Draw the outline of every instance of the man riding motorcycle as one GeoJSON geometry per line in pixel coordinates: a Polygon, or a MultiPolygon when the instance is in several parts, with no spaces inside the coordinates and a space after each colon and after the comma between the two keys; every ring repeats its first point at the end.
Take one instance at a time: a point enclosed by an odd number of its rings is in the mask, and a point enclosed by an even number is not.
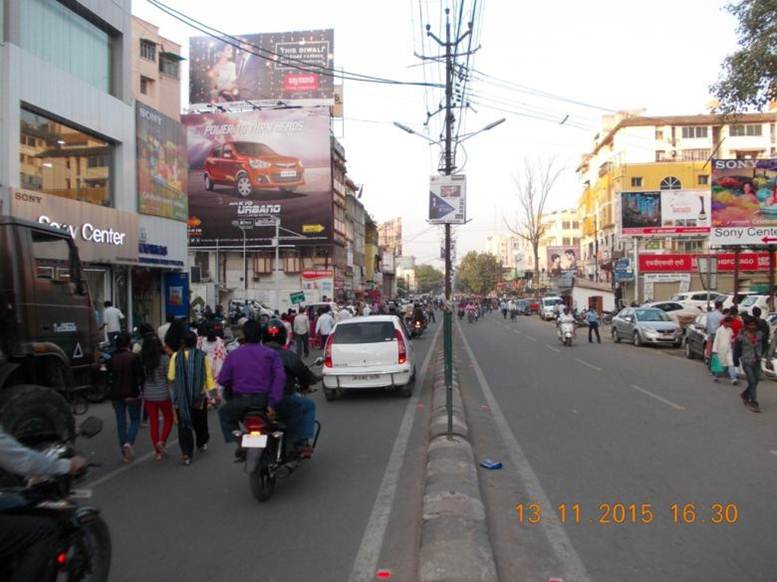
{"type": "Polygon", "coordinates": [[[312,455],[313,449],[311,445],[315,435],[315,424],[316,410],[314,400],[303,395],[310,392],[310,386],[320,381],[297,354],[289,350],[284,349],[287,331],[281,321],[272,319],[262,331],[262,341],[265,346],[277,352],[283,364],[286,378],[284,397],[278,405],[277,410],[282,420],[286,425],[290,441],[294,443],[301,457],[309,459],[312,455]]]}
{"type": "Polygon", "coordinates": [[[422,325],[425,323],[426,319],[424,312],[418,303],[415,303],[414,306],[411,320],[413,325],[416,321],[420,321],[422,325]]]}
{"type": "MultiPolygon", "coordinates": [[[[16,559],[17,563],[10,582],[36,582],[47,578],[58,551],[55,543],[58,535],[58,529],[54,521],[42,516],[18,515],[2,514],[0,518],[0,567],[16,559]]],[[[0,469],[26,477],[44,477],[56,475],[77,474],[85,469],[87,462],[82,456],[65,459],[53,458],[28,448],[6,433],[0,427],[0,469]]]]}

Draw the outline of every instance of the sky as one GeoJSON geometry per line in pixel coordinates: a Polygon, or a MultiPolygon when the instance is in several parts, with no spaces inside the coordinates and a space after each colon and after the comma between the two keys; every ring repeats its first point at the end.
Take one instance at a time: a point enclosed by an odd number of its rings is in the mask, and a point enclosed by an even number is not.
{"type": "MultiPolygon", "coordinates": [[[[466,141],[457,154],[457,164],[467,176],[468,224],[455,228],[458,259],[471,250],[485,250],[487,235],[506,231],[518,219],[515,181],[525,160],[556,164],[563,169],[550,198],[549,209],[576,207],[580,189],[575,170],[582,154],[589,150],[605,112],[645,107],[647,115],[703,113],[710,98],[709,87],[717,78],[723,58],[736,49],[736,21],[718,0],[654,0],[649,3],[619,0],[528,2],[510,0],[477,0],[473,30],[479,48],[469,62],[479,73],[468,83],[471,107],[464,117],[461,133],[473,132],[505,116],[506,122],[466,141]]],[[[441,227],[427,225],[429,175],[437,173],[440,148],[394,127],[397,121],[436,140],[440,134],[440,114],[425,128],[426,112],[435,110],[443,98],[442,90],[345,81],[344,94],[345,119],[335,122],[334,132],[345,148],[349,176],[364,187],[362,201],[378,223],[400,215],[403,219],[404,254],[440,267],[441,227]]],[[[272,4],[255,0],[163,0],[166,4],[227,33],[240,34],[326,28],[335,30],[335,66],[348,71],[410,81],[442,82],[442,65],[416,58],[413,53],[437,55],[440,50],[424,35],[426,23],[437,36],[444,35],[444,8],[457,15],[460,3],[454,0],[292,0],[272,4]]],[[[183,55],[188,56],[188,37],[202,35],[143,0],[133,0],[132,13],[159,26],[162,35],[183,45],[183,55]]],[[[182,67],[182,104],[188,104],[188,75],[182,67]]],[[[466,21],[475,0],[463,0],[466,21]]]]}

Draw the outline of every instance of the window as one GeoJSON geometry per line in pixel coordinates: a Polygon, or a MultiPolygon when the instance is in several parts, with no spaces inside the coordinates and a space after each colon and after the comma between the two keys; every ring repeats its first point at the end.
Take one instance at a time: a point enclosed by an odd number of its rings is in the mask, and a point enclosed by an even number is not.
{"type": "Polygon", "coordinates": [[[163,56],[160,56],[159,69],[161,73],[174,78],[179,79],[179,64],[178,60],[163,56]]]}
{"type": "Polygon", "coordinates": [[[702,138],[708,138],[708,128],[705,126],[683,126],[682,129],[682,137],[687,139],[702,138]]]}
{"type": "Polygon", "coordinates": [[[744,125],[740,124],[741,125],[732,125],[729,132],[730,136],[762,136],[762,126],[759,124],[748,124],[744,125]]]}
{"type": "Polygon", "coordinates": [[[666,151],[664,150],[657,150],[656,153],[656,161],[658,162],[667,160],[666,159],[666,151]]]}
{"type": "Polygon", "coordinates": [[[700,175],[697,177],[697,181],[698,185],[708,185],[709,183],[709,175],[700,175]]]}
{"type": "Polygon", "coordinates": [[[140,39],[140,56],[145,59],[153,61],[156,61],[156,43],[147,39],[140,39]]]}
{"type": "Polygon", "coordinates": [[[295,256],[288,256],[282,257],[283,265],[283,270],[288,273],[294,273],[301,272],[301,260],[299,256],[293,255],[295,256]]]}
{"type": "Polygon", "coordinates": [[[681,150],[681,159],[687,161],[706,161],[710,157],[711,153],[711,149],[691,149],[687,150],[681,150]]]}
{"type": "Polygon", "coordinates": [[[570,227],[570,222],[568,221],[562,221],[562,229],[564,230],[568,230],[570,227]]]}
{"type": "Polygon", "coordinates": [[[140,81],[140,90],[141,94],[148,95],[153,95],[153,88],[154,80],[144,76],[141,76],[140,81]]]}
{"type": "Polygon", "coordinates": [[[108,33],[56,0],[26,0],[18,3],[20,14],[20,25],[19,36],[21,48],[94,86],[108,93],[111,89],[111,39],[108,33]]]}
{"type": "Polygon", "coordinates": [[[632,177],[631,180],[631,186],[634,187],[642,187],[643,185],[643,178],[641,177],[632,177]]]}
{"type": "Polygon", "coordinates": [[[663,140],[664,136],[663,134],[663,130],[657,130],[659,129],[655,130],[655,139],[658,141],[663,140]]]}
{"type": "Polygon", "coordinates": [[[339,326],[333,340],[334,344],[352,344],[375,343],[391,342],[395,340],[395,328],[392,322],[361,322],[359,323],[352,323],[339,326]]]}
{"type": "Polygon", "coordinates": [[[678,190],[682,188],[682,184],[680,180],[674,176],[670,176],[663,179],[660,184],[660,190],[678,190]]]}
{"type": "Polygon", "coordinates": [[[579,229],[580,226],[579,221],[573,221],[572,226],[573,229],[579,229]]]}
{"type": "Polygon", "coordinates": [[[41,279],[46,279],[54,281],[66,282],[71,280],[72,271],[70,246],[65,238],[58,237],[45,233],[32,231],[32,249],[36,270],[36,278],[41,279]]]}
{"type": "Polygon", "coordinates": [[[773,123],[771,124],[770,125],[770,140],[772,144],[777,143],[777,124],[773,123]]]}
{"type": "Polygon", "coordinates": [[[51,119],[41,114],[22,109],[21,114],[21,143],[29,142],[29,135],[44,136],[34,140],[37,146],[27,154],[38,162],[32,166],[25,166],[21,176],[22,185],[26,188],[62,197],[105,206],[111,206],[111,191],[113,148],[112,144],[51,119]],[[80,163],[83,157],[86,163],[80,163]]]}
{"type": "Polygon", "coordinates": [[[257,254],[254,259],[254,271],[256,275],[264,274],[268,274],[272,272],[273,268],[273,256],[266,254],[257,254]]]}

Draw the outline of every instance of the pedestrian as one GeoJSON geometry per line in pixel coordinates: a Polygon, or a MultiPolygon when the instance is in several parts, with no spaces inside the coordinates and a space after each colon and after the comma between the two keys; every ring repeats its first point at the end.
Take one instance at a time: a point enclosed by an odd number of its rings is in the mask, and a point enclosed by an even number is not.
{"type": "MultiPolygon", "coordinates": [[[[733,353],[734,355],[734,347],[733,318],[729,315],[724,318],[721,326],[716,333],[712,348],[712,357],[717,358],[721,366],[728,371],[732,385],[738,385],[737,367],[734,364],[733,353]]],[[[713,364],[711,364],[714,374],[714,369],[713,364]]],[[[714,381],[718,381],[717,375],[714,381]]]]}
{"type": "Polygon", "coordinates": [[[165,341],[165,337],[175,318],[172,314],[167,314],[165,323],[159,326],[157,330],[157,335],[159,339],[163,345],[165,341]]]}
{"type": "Polygon", "coordinates": [[[758,330],[762,335],[762,353],[767,353],[769,348],[770,340],[770,327],[768,322],[761,317],[762,311],[759,307],[755,306],[752,309],[752,316],[756,321],[758,330]]]}
{"type": "Polygon", "coordinates": [[[112,403],[116,418],[119,444],[124,463],[131,463],[134,459],[134,452],[133,448],[139,428],[141,412],[141,396],[145,378],[140,356],[130,350],[131,339],[129,334],[125,332],[119,332],[115,339],[116,351],[107,363],[108,383],[109,389],[108,396],[112,403]]]}
{"type": "Polygon", "coordinates": [[[757,386],[760,378],[761,366],[761,361],[763,354],[763,342],[762,333],[758,329],[758,321],[752,317],[748,317],[745,321],[745,326],[739,337],[739,341],[741,345],[740,356],[740,361],[747,380],[747,386],[740,396],[745,406],[749,408],[752,412],[759,413],[760,409],[757,399],[757,386]]]}
{"type": "Polygon", "coordinates": [[[104,307],[103,320],[106,333],[106,337],[111,346],[115,348],[115,340],[121,331],[122,327],[121,321],[126,318],[119,308],[114,307],[111,301],[104,301],[104,307]]]}
{"type": "Polygon", "coordinates": [[[184,334],[182,347],[171,356],[168,371],[168,378],[173,388],[173,399],[178,419],[178,432],[183,464],[188,466],[192,460],[195,443],[200,454],[206,451],[209,438],[207,415],[207,397],[215,399],[217,386],[213,377],[211,366],[204,352],[197,348],[197,335],[190,330],[184,334]]]}
{"type": "Polygon", "coordinates": [[[321,337],[321,348],[323,349],[326,345],[327,340],[335,325],[334,319],[330,312],[330,308],[327,306],[319,317],[316,326],[316,333],[321,337]]]}
{"type": "Polygon", "coordinates": [[[586,314],[586,321],[589,327],[588,332],[588,342],[592,344],[592,334],[596,334],[597,343],[601,344],[601,339],[599,330],[600,322],[599,316],[595,308],[591,306],[586,314]]]}
{"type": "Polygon", "coordinates": [[[709,362],[715,335],[719,328],[724,317],[723,308],[723,302],[719,300],[715,302],[715,309],[708,314],[706,319],[705,330],[707,334],[707,340],[705,346],[705,359],[709,362]]]}
{"type": "Polygon", "coordinates": [[[286,331],[286,339],[284,349],[288,350],[292,349],[293,340],[292,339],[293,330],[292,327],[292,322],[293,318],[287,313],[283,313],[281,316],[281,320],[283,324],[286,331]]]}
{"type": "Polygon", "coordinates": [[[162,343],[155,334],[152,333],[144,337],[140,354],[145,377],[143,396],[143,404],[149,420],[149,426],[151,441],[154,447],[156,460],[160,460],[167,456],[166,444],[173,426],[174,416],[167,374],[169,366],[169,356],[165,353],[162,343]],[[159,416],[161,412],[162,418],[162,430],[160,436],[159,427],[159,416]]]}
{"type": "Polygon", "coordinates": [[[366,302],[363,308],[362,307],[361,315],[363,316],[367,316],[371,315],[372,311],[370,307],[366,302]]]}
{"type": "Polygon", "coordinates": [[[433,303],[428,305],[428,318],[430,322],[435,322],[436,324],[435,307],[433,303]]]}
{"type": "Polygon", "coordinates": [[[217,335],[215,326],[211,323],[207,323],[200,327],[201,333],[198,337],[197,347],[205,353],[214,378],[218,377],[226,357],[226,348],[223,339],[217,335]]]}
{"type": "Polygon", "coordinates": [[[301,308],[295,317],[294,317],[292,326],[294,339],[296,347],[296,353],[302,358],[304,349],[304,357],[309,357],[309,342],[310,322],[308,317],[304,310],[301,308]]]}

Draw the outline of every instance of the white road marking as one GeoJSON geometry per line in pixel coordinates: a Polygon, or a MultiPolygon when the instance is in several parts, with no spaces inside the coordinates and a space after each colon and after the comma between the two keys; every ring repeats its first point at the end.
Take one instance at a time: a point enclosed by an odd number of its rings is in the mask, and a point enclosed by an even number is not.
{"type": "MultiPolygon", "coordinates": [[[[494,421],[507,448],[511,463],[515,468],[524,486],[529,497],[542,507],[553,507],[537,476],[517,441],[466,339],[459,326],[460,337],[473,366],[473,368],[485,398],[492,411],[494,421]]],[[[580,558],[572,544],[555,512],[550,511],[544,514],[540,525],[563,570],[562,578],[579,582],[590,582],[589,576],[580,558]]]]}
{"type": "Polygon", "coordinates": [[[560,349],[557,348],[546,344],[545,347],[548,349],[557,353],[560,353],[560,349]]]}
{"type": "Polygon", "coordinates": [[[349,578],[349,582],[365,582],[374,580],[376,570],[393,504],[400,472],[404,460],[409,439],[412,429],[419,399],[437,339],[443,326],[437,328],[419,373],[414,394],[407,405],[378,492],[371,514],[363,535],[349,578]]]}
{"type": "Polygon", "coordinates": [[[636,390],[645,394],[678,410],[685,410],[685,407],[668,400],[647,390],[636,385],[632,384],[631,387],[636,390]]]}
{"type": "MultiPolygon", "coordinates": [[[[86,483],[80,488],[86,489],[90,488],[94,488],[131,469],[146,461],[150,460],[154,456],[155,452],[153,450],[135,459],[134,463],[127,464],[112,471],[94,481],[86,483]]],[[[176,439],[168,443],[168,448],[178,444],[178,440],[176,439]]]]}
{"type": "Polygon", "coordinates": [[[586,361],[579,359],[576,358],[576,361],[581,364],[593,370],[598,371],[602,371],[602,368],[601,368],[586,361]]]}
{"type": "Polygon", "coordinates": [[[777,450],[770,450],[769,452],[774,455],[777,456],[777,450]]]}
{"type": "Polygon", "coordinates": [[[526,335],[525,338],[536,343],[537,339],[531,336],[526,335]]]}

